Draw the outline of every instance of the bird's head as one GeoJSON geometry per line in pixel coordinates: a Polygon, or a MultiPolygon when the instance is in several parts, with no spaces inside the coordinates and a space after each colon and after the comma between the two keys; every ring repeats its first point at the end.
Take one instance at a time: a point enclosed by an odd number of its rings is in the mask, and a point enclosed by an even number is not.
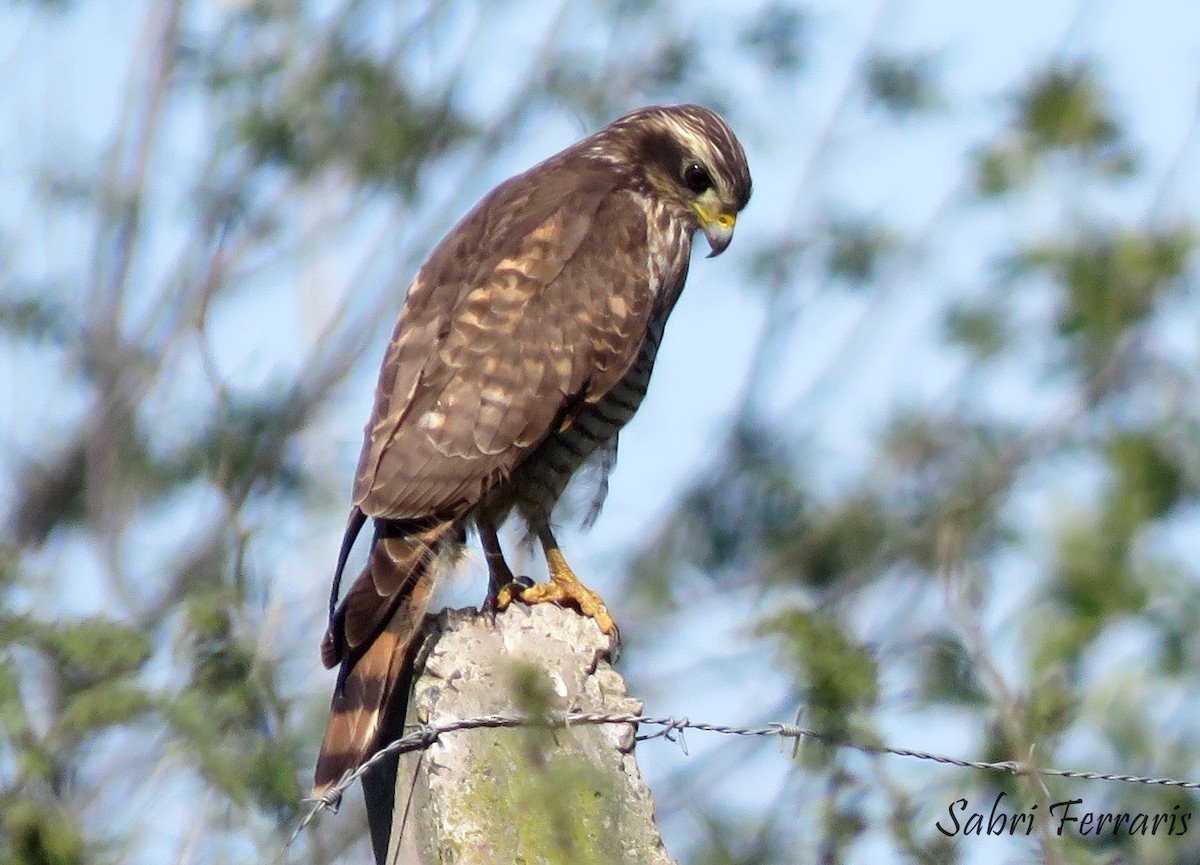
{"type": "Polygon", "coordinates": [[[704,232],[711,249],[710,258],[723,252],[731,241],[738,214],[746,205],[751,195],[751,177],[743,148],[725,121],[713,111],[697,105],[648,106],[620,118],[598,134],[618,145],[613,152],[619,153],[625,170],[632,173],[637,183],[693,228],[704,232]]]}

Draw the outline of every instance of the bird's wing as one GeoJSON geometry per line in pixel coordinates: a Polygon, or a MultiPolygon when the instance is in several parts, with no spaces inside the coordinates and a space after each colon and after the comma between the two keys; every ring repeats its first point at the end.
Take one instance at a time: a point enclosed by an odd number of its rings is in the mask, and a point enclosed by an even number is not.
{"type": "Polygon", "coordinates": [[[639,353],[655,300],[648,260],[647,216],[640,198],[614,187],[610,173],[551,166],[538,168],[497,188],[440,244],[415,280],[387,352],[356,478],[354,504],[369,516],[405,518],[462,513],[509,473],[551,432],[564,428],[582,405],[602,398],[621,378],[639,353]]]}

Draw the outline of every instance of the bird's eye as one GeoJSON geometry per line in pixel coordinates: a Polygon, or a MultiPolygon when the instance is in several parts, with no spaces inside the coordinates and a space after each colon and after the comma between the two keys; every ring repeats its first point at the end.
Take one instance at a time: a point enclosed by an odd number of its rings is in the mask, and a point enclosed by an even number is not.
{"type": "Polygon", "coordinates": [[[688,163],[684,170],[683,180],[688,189],[697,194],[701,194],[714,187],[713,181],[707,170],[697,163],[688,163]]]}

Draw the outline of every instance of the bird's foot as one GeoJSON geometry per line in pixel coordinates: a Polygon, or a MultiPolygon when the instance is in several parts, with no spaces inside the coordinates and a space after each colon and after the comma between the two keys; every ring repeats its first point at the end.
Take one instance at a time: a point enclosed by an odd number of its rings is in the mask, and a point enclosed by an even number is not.
{"type": "Polygon", "coordinates": [[[522,593],[535,585],[535,581],[530,577],[522,575],[512,577],[504,582],[495,584],[489,587],[489,591],[483,607],[483,612],[489,613],[493,616],[507,608],[513,601],[520,599],[522,593]]]}
{"type": "Polygon", "coordinates": [[[603,634],[619,638],[618,629],[601,597],[582,583],[567,564],[559,551],[555,549],[548,552],[547,561],[551,582],[523,586],[515,580],[500,588],[495,597],[495,610],[503,610],[515,600],[529,605],[549,602],[571,607],[595,621],[603,634]]]}

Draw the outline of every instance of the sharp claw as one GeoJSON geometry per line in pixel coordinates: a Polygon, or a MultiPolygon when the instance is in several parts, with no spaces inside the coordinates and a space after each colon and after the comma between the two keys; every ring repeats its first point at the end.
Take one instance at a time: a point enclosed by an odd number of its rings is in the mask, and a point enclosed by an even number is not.
{"type": "Polygon", "coordinates": [[[490,612],[493,616],[507,608],[515,600],[522,600],[523,593],[535,585],[534,579],[524,575],[515,576],[510,580],[497,588],[494,593],[490,593],[484,604],[484,611],[490,612]]]}

